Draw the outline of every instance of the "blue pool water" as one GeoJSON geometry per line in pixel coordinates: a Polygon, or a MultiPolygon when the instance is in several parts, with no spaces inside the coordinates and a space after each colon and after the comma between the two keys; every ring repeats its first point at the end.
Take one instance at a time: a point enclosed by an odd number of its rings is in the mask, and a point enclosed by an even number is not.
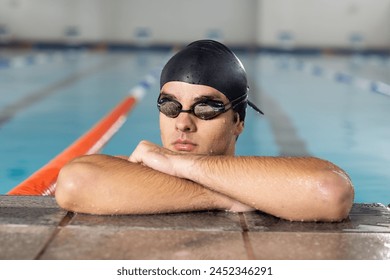
{"type": "MultiPolygon", "coordinates": [[[[390,132],[388,125],[390,118],[390,96],[386,95],[386,87],[378,92],[368,81],[381,81],[385,84],[390,84],[390,63],[387,57],[274,56],[270,54],[238,52],[250,78],[251,98],[266,114],[262,117],[249,110],[244,132],[238,140],[237,155],[264,155],[269,156],[302,154],[324,158],[337,164],[350,174],[356,189],[355,202],[371,202],[390,203],[390,176],[387,170],[390,164],[390,132]],[[343,73],[346,79],[336,79],[337,73],[343,73]]],[[[31,64],[0,67],[0,194],[4,194],[33,173],[84,133],[117,104],[157,65],[161,64],[167,57],[168,51],[134,51],[99,53],[86,52],[76,53],[32,53],[47,58],[31,64]]],[[[122,128],[105,147],[103,152],[109,154],[130,154],[140,140],[145,139],[159,143],[158,113],[155,104],[159,85],[155,83],[133,110],[122,128]]],[[[8,58],[13,55],[6,52],[2,57],[8,58]]],[[[17,54],[25,57],[29,53],[17,54]]]]}

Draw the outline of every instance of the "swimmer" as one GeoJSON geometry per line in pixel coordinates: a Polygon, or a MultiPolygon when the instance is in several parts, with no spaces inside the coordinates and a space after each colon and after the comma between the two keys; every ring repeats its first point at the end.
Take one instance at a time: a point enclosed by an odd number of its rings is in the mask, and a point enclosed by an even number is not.
{"type": "Polygon", "coordinates": [[[354,192],[352,184],[347,174],[337,166],[325,160],[312,157],[289,157],[235,156],[235,143],[243,131],[247,105],[261,114],[260,109],[248,99],[248,86],[246,72],[240,61],[231,50],[221,43],[210,40],[202,40],[193,42],[173,56],[162,70],[160,81],[160,93],[157,99],[162,146],[146,141],[141,141],[130,156],[112,156],[100,154],[83,156],[73,160],[63,167],[58,177],[55,195],[58,204],[65,209],[76,212],[95,214],[144,214],[178,212],[205,210],[224,210],[238,212],[257,210],[291,221],[341,221],[347,217],[353,203],[354,192]]]}

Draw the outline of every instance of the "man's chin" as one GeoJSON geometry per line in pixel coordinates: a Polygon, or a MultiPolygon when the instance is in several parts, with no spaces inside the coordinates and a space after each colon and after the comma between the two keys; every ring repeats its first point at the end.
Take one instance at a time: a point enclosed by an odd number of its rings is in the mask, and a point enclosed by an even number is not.
{"type": "Polygon", "coordinates": [[[179,149],[171,148],[170,150],[176,153],[186,155],[202,155],[202,156],[206,155],[210,155],[210,154],[203,152],[202,152],[197,149],[193,149],[189,150],[186,149],[182,150],[184,149],[179,149]]]}

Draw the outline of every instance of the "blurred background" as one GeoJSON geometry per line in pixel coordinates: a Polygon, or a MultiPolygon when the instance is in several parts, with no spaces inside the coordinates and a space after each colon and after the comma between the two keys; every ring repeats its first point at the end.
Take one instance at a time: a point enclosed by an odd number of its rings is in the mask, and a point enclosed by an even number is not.
{"type": "Polygon", "coordinates": [[[0,0],[0,35],[2,44],[25,45],[44,44],[53,46],[64,43],[90,45],[101,48],[106,44],[125,46],[133,46],[139,44],[158,46],[177,44],[182,45],[199,38],[212,38],[222,40],[229,45],[271,48],[319,49],[344,51],[359,48],[388,52],[390,48],[390,0],[340,0],[336,1],[322,0],[199,0],[195,1],[185,0],[67,0],[0,0]]]}

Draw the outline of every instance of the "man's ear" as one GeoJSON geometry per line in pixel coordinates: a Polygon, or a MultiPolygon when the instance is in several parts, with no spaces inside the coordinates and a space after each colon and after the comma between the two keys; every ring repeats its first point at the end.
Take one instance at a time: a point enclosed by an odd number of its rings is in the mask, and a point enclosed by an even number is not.
{"type": "Polygon", "coordinates": [[[235,120],[235,134],[237,137],[243,132],[244,128],[244,121],[241,121],[238,113],[235,113],[234,122],[235,120]]]}

